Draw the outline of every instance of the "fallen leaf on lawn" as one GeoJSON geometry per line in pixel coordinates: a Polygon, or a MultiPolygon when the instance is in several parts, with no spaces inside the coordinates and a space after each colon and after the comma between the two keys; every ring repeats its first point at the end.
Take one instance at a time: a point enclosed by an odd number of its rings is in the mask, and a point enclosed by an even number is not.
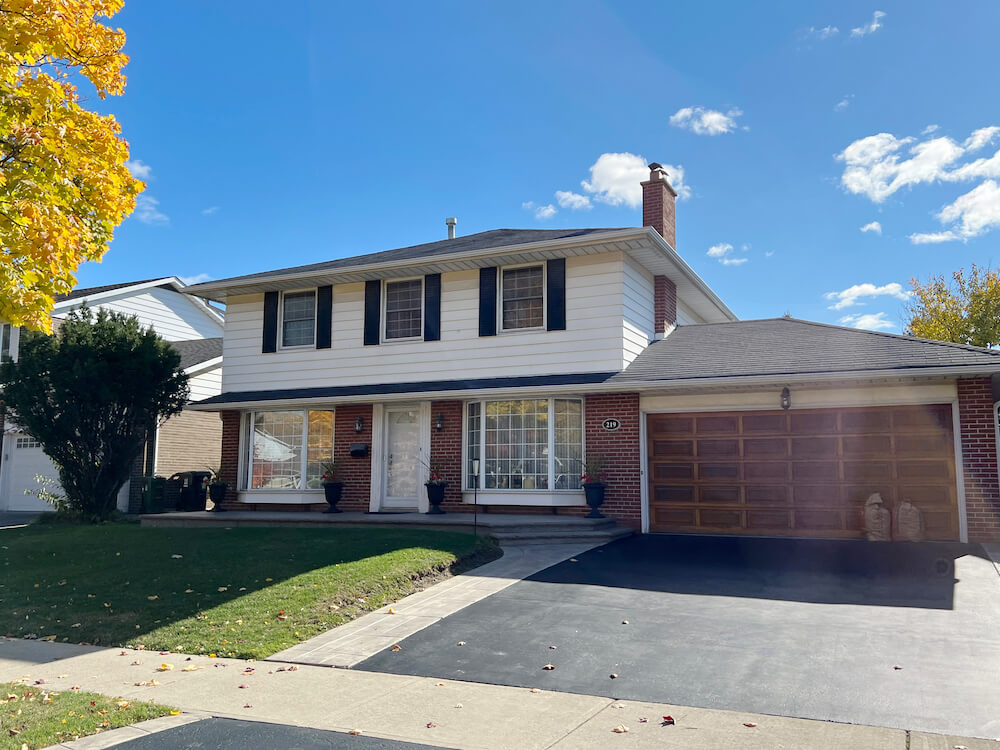
{"type": "Polygon", "coordinates": [[[278,615],[276,619],[280,620],[278,621],[283,621],[287,620],[287,616],[285,615],[278,615]]]}
{"type": "Polygon", "coordinates": [[[400,646],[398,644],[391,646],[391,651],[394,652],[398,652],[402,650],[400,646]]]}
{"type": "Polygon", "coordinates": [[[268,582],[272,582],[273,580],[274,579],[269,577],[264,579],[266,580],[264,581],[268,582]]]}
{"type": "Polygon", "coordinates": [[[218,592],[226,592],[228,589],[228,587],[222,586],[221,586],[217,588],[218,592]]]}
{"type": "Polygon", "coordinates": [[[173,559],[182,559],[183,557],[182,555],[178,554],[172,554],[171,557],[173,559]]]}
{"type": "Polygon", "coordinates": [[[666,715],[668,716],[663,716],[662,725],[663,726],[675,725],[675,721],[672,716],[666,715]]]}
{"type": "Polygon", "coordinates": [[[353,729],[348,732],[349,735],[352,735],[357,736],[362,734],[362,730],[360,729],[353,729]]]}
{"type": "Polygon", "coordinates": [[[55,641],[57,637],[56,635],[50,635],[39,638],[40,641],[55,641]]]}
{"type": "Polygon", "coordinates": [[[758,726],[755,722],[744,722],[743,724],[744,726],[750,728],[754,728],[758,726]]]}
{"type": "Polygon", "coordinates": [[[542,669],[546,671],[550,671],[555,670],[556,667],[552,664],[550,663],[543,666],[542,669]]]}
{"type": "Polygon", "coordinates": [[[127,708],[130,704],[130,702],[126,700],[121,700],[116,702],[116,704],[119,709],[123,709],[127,708]]]}
{"type": "Polygon", "coordinates": [[[184,593],[193,593],[194,591],[195,590],[188,588],[190,589],[186,589],[184,593]]]}
{"type": "Polygon", "coordinates": [[[238,687],[241,689],[248,689],[250,686],[247,684],[240,684],[238,687]]]}
{"type": "Polygon", "coordinates": [[[627,727],[623,725],[617,725],[612,731],[615,733],[623,734],[629,731],[627,727]]]}
{"type": "Polygon", "coordinates": [[[170,715],[179,715],[183,712],[179,710],[171,710],[170,713],[170,715]]]}
{"type": "Polygon", "coordinates": [[[167,663],[162,663],[155,671],[162,672],[170,671],[174,669],[174,665],[167,663]]]}
{"type": "Polygon", "coordinates": [[[438,726],[436,722],[431,721],[426,724],[427,729],[428,728],[433,728],[438,726]]]}
{"type": "Polygon", "coordinates": [[[158,599],[158,595],[150,595],[145,598],[150,601],[154,601],[158,599]]]}
{"type": "Polygon", "coordinates": [[[76,628],[81,627],[82,624],[80,623],[75,623],[71,625],[71,628],[76,628]]]}

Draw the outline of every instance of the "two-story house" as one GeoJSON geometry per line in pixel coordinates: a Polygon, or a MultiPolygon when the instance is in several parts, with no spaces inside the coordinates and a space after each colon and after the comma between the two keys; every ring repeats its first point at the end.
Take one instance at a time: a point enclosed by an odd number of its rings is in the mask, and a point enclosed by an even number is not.
{"type": "MultiPolygon", "coordinates": [[[[88,288],[78,288],[56,300],[52,314],[54,329],[67,313],[85,304],[92,310],[105,309],[136,316],[142,325],[150,327],[180,353],[182,367],[188,375],[192,400],[202,400],[221,392],[223,316],[220,311],[183,292],[186,285],[174,276],[88,288]]],[[[133,470],[133,479],[123,487],[119,495],[119,510],[140,510],[140,485],[134,478],[155,474],[167,476],[179,471],[199,470],[218,465],[220,459],[221,423],[217,415],[185,410],[152,431],[133,470]]],[[[7,419],[0,413],[1,448],[0,453],[0,510],[19,511],[44,511],[52,508],[35,494],[40,488],[37,476],[57,480],[58,472],[38,441],[19,429],[15,416],[7,419]]],[[[7,323],[0,323],[0,356],[17,359],[20,330],[7,323]]],[[[46,488],[58,494],[58,482],[46,488]]]]}
{"type": "Polygon", "coordinates": [[[231,489],[228,506],[246,509],[320,509],[322,462],[337,457],[346,481],[344,509],[377,512],[428,509],[423,484],[432,465],[449,481],[445,510],[466,511],[474,501],[494,511],[586,513],[581,483],[583,457],[603,457],[608,499],[604,511],[638,530],[832,537],[862,537],[864,502],[875,491],[891,506],[908,499],[922,511],[929,539],[1000,538],[993,376],[1000,371],[1000,352],[790,319],[740,321],[675,250],[675,194],[662,167],[654,163],[643,189],[643,227],[618,229],[496,230],[426,244],[198,284],[184,291],[226,303],[222,393],[191,408],[222,413],[223,462],[231,489]]]}

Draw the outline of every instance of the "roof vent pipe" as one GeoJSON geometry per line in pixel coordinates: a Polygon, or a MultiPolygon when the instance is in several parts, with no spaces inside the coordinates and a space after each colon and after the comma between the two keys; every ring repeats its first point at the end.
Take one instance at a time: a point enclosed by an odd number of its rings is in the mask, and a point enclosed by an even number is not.
{"type": "Polygon", "coordinates": [[[457,218],[453,217],[447,217],[446,222],[448,235],[448,239],[454,239],[456,235],[457,218]]]}

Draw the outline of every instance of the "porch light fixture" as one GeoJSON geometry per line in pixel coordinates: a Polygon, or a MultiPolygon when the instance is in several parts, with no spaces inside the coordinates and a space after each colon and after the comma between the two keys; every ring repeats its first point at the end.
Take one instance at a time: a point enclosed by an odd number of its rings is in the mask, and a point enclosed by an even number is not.
{"type": "Polygon", "coordinates": [[[791,405],[791,401],[790,392],[788,387],[784,387],[781,392],[781,398],[780,400],[782,410],[788,410],[791,405]]]}
{"type": "Polygon", "coordinates": [[[355,421],[354,426],[354,430],[356,434],[360,434],[364,428],[364,421],[362,417],[358,416],[355,421]]]}
{"type": "Polygon", "coordinates": [[[444,417],[443,413],[438,413],[435,423],[435,430],[440,431],[444,428],[444,417]]]}

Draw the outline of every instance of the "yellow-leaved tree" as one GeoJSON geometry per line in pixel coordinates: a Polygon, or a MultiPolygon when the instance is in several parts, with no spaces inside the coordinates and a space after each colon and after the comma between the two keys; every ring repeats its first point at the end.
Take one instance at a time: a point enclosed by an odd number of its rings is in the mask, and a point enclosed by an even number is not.
{"type": "Polygon", "coordinates": [[[968,273],[963,269],[953,272],[951,284],[942,276],[933,276],[926,282],[911,279],[912,300],[906,309],[910,317],[905,329],[907,334],[919,337],[989,348],[1000,345],[1000,274],[994,270],[973,265],[968,273]]]}
{"type": "Polygon", "coordinates": [[[99,260],[107,250],[115,229],[134,208],[136,196],[145,186],[127,170],[128,144],[122,139],[116,118],[85,110],[72,80],[81,75],[92,83],[99,98],[122,93],[126,82],[121,70],[129,58],[122,52],[126,34],[99,21],[120,11],[124,0],[0,0],[0,319],[34,329],[50,331],[49,315],[56,295],[69,292],[75,284],[75,274],[82,261],[99,260]]]}

